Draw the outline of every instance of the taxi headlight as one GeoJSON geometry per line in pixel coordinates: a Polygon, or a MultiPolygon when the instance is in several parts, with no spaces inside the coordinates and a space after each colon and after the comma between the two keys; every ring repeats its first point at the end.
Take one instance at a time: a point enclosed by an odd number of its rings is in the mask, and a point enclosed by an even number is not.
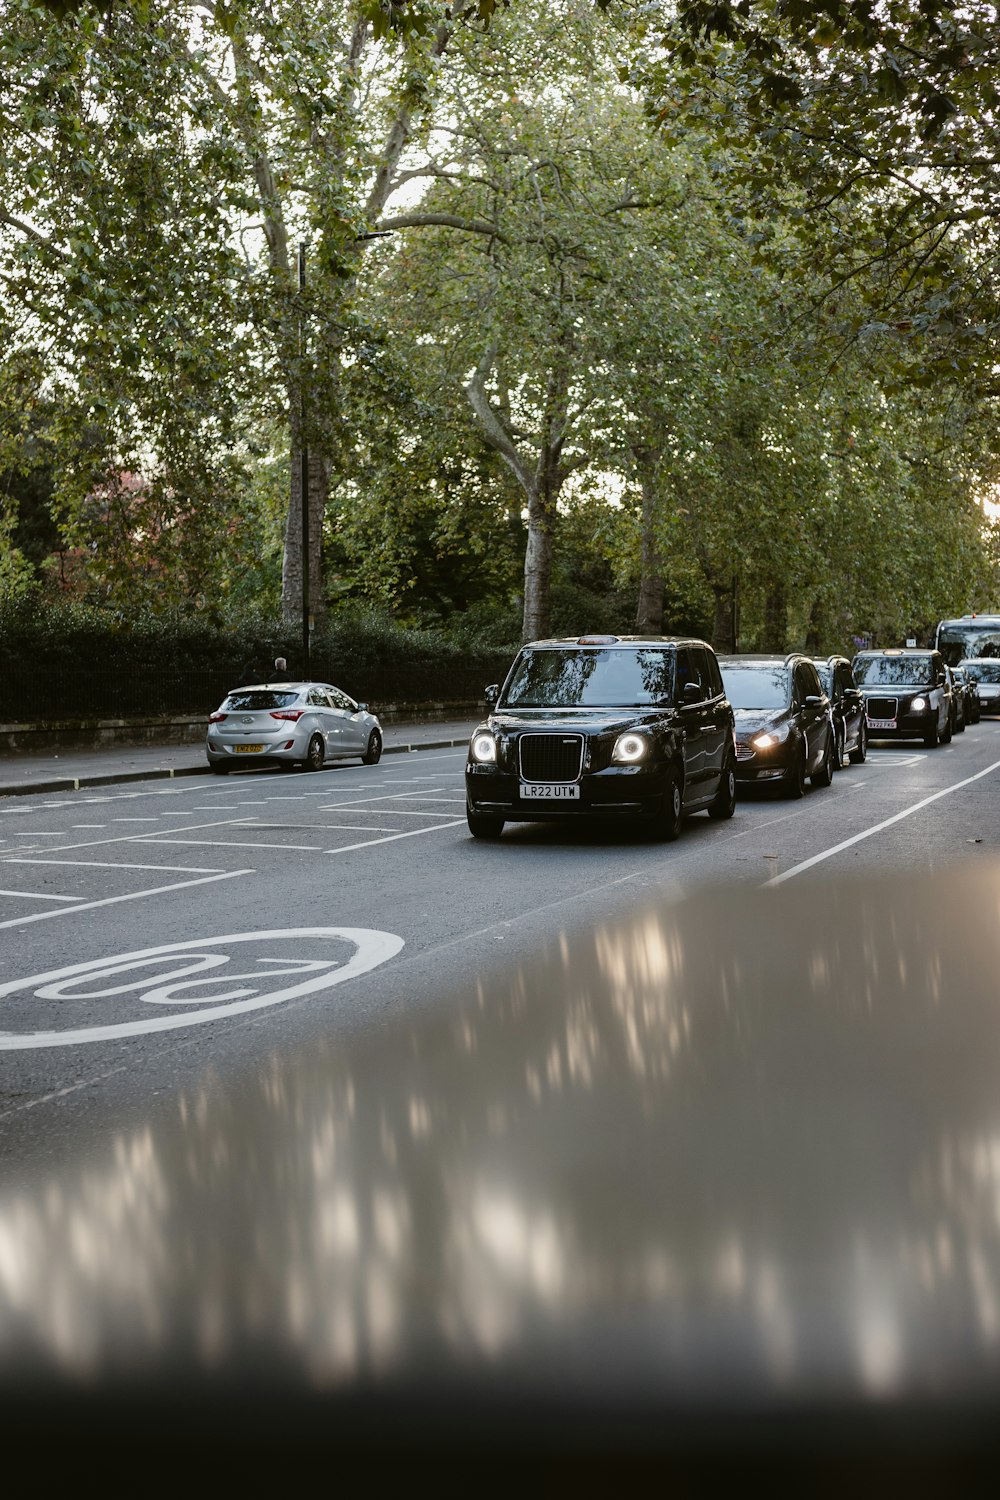
{"type": "Polygon", "coordinates": [[[928,700],[922,696],[918,696],[913,699],[910,706],[912,712],[923,712],[928,706],[928,700]]]}
{"type": "Polygon", "coordinates": [[[752,747],[756,750],[766,750],[786,740],[790,733],[790,727],[787,723],[773,730],[764,732],[753,737],[751,741],[752,747]]]}
{"type": "Polygon", "coordinates": [[[612,753],[612,761],[621,764],[633,764],[641,760],[647,755],[649,748],[649,740],[643,735],[633,732],[626,732],[618,737],[612,753]]]}
{"type": "Polygon", "coordinates": [[[472,760],[481,763],[495,763],[497,758],[497,749],[495,737],[490,732],[481,732],[473,736],[470,747],[470,755],[472,760]]]}

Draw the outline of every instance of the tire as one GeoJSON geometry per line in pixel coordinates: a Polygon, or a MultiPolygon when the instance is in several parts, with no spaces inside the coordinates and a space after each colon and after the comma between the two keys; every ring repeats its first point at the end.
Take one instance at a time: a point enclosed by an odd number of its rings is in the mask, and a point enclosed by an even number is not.
{"type": "Polygon", "coordinates": [[[786,772],[781,784],[785,795],[790,799],[797,800],[804,796],[806,784],[806,760],[804,746],[800,746],[793,764],[786,772]]]}
{"type": "Polygon", "coordinates": [[[954,726],[954,733],[964,733],[966,728],[966,722],[964,710],[960,720],[956,716],[956,722],[954,726]]]}
{"type": "MultiPolygon", "coordinates": [[[[924,736],[923,741],[925,748],[935,748],[939,742],[939,737],[936,720],[924,736]]],[[[949,727],[949,739],[950,737],[950,725],[949,727]]]]}
{"type": "Polygon", "coordinates": [[[504,819],[497,815],[476,812],[467,801],[466,811],[467,815],[467,821],[470,832],[474,838],[485,840],[495,840],[499,839],[505,826],[504,819]]]}
{"type": "Polygon", "coordinates": [[[361,756],[363,764],[374,765],[379,762],[382,752],[382,739],[378,730],[373,729],[370,734],[366,752],[361,756]]]}
{"type": "Polygon", "coordinates": [[[863,716],[859,726],[857,747],[848,753],[849,761],[853,764],[863,764],[867,756],[867,732],[866,721],[863,716]]]}
{"type": "Polygon", "coordinates": [[[304,764],[307,771],[318,771],[323,768],[325,757],[325,752],[323,740],[319,734],[315,734],[311,738],[308,745],[304,764]]]}
{"type": "Polygon", "coordinates": [[[826,747],[823,759],[819,768],[810,778],[812,786],[816,788],[825,788],[831,785],[834,772],[834,744],[835,736],[831,735],[827,739],[826,747]]]}
{"type": "Polygon", "coordinates": [[[726,820],[734,815],[737,799],[735,764],[730,755],[724,764],[718,792],[708,808],[709,816],[716,820],[726,820]]]}
{"type": "Polygon", "coordinates": [[[211,772],[215,775],[223,776],[228,774],[229,767],[227,763],[223,762],[209,762],[211,772]]]}
{"type": "Polygon", "coordinates": [[[668,784],[664,793],[663,806],[659,814],[653,819],[650,830],[652,838],[665,842],[673,842],[678,838],[681,828],[683,804],[681,781],[676,769],[671,766],[668,770],[668,784]]]}
{"type": "Polygon", "coordinates": [[[835,731],[836,735],[835,751],[834,756],[834,771],[842,769],[845,756],[845,746],[846,732],[842,725],[835,731]]]}
{"type": "Polygon", "coordinates": [[[953,730],[950,718],[949,720],[946,729],[940,733],[940,743],[946,745],[950,743],[953,737],[953,730]]]}

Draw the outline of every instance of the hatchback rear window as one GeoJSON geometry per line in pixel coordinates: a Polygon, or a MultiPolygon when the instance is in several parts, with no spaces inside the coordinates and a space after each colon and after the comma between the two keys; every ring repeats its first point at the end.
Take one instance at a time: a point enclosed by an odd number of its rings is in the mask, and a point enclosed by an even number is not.
{"type": "Polygon", "coordinates": [[[931,656],[884,656],[856,658],[854,665],[855,680],[859,684],[895,687],[911,685],[926,686],[934,682],[931,656]]]}
{"type": "Polygon", "coordinates": [[[545,648],[525,651],[515,665],[502,702],[504,707],[626,707],[671,705],[673,697],[673,652],[654,649],[625,650],[618,648],[607,650],[584,649],[560,651],[545,648]]]}
{"type": "Polygon", "coordinates": [[[231,693],[223,705],[223,710],[232,712],[245,711],[263,711],[288,707],[295,703],[298,697],[298,692],[259,690],[231,693]]]}

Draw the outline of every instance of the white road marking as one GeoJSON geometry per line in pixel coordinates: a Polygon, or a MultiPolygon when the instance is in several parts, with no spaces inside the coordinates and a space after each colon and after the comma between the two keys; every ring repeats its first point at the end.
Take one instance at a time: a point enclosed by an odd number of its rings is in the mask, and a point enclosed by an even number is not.
{"type": "Polygon", "coordinates": [[[291,851],[318,852],[316,845],[304,845],[258,842],[180,839],[174,839],[156,836],[148,841],[153,843],[177,846],[202,847],[214,847],[238,849],[273,849],[291,851]]]}
{"type": "Polygon", "coordinates": [[[122,823],[156,823],[158,819],[151,817],[131,817],[117,816],[112,819],[113,822],[122,823]]]}
{"type": "MultiPolygon", "coordinates": [[[[81,902],[71,908],[64,908],[58,911],[32,914],[26,917],[0,922],[0,930],[13,927],[22,927],[30,923],[132,900],[140,899],[217,881],[241,877],[257,873],[252,869],[245,869],[204,877],[199,879],[87,902],[81,902]]],[[[0,987],[0,996],[4,991],[0,987]]]]}
{"type": "Polygon", "coordinates": [[[386,837],[374,839],[355,844],[329,849],[323,852],[330,854],[339,854],[386,843],[396,840],[438,831],[466,824],[466,819],[462,818],[430,828],[412,829],[390,835],[386,837]]]}
{"type": "MultiPolygon", "coordinates": [[[[55,849],[50,852],[63,852],[86,848],[101,847],[122,842],[144,842],[153,838],[153,834],[136,834],[120,835],[100,840],[80,841],[55,849]]],[[[251,827],[253,819],[243,818],[218,820],[198,825],[186,825],[184,832],[195,831],[202,828],[231,827],[251,827]]]]}
{"type": "Polygon", "coordinates": [[[222,873],[216,869],[209,867],[178,867],[120,862],[110,862],[87,860],[44,859],[36,857],[21,857],[9,856],[2,859],[1,863],[53,865],[73,867],[142,870],[175,873],[207,874],[222,873]]]}
{"type": "Polygon", "coordinates": [[[822,852],[804,861],[764,883],[765,888],[779,885],[810,868],[863,841],[935,802],[983,778],[1000,768],[1000,760],[981,771],[927,797],[898,813],[822,852]]]}
{"type": "Polygon", "coordinates": [[[8,890],[0,890],[0,896],[14,897],[27,899],[61,902],[79,903],[82,898],[75,896],[65,896],[8,890]]]}
{"type": "Polygon", "coordinates": [[[177,993],[216,982],[251,981],[256,987],[232,989],[218,997],[220,1003],[137,1021],[72,1030],[25,1033],[0,1032],[0,1050],[25,1050],[110,1040],[191,1026],[283,1003],[291,999],[332,988],[387,961],[402,949],[405,941],[395,934],[372,929],[338,928],[293,928],[194,939],[85,962],[0,985],[0,998],[31,990],[39,1000],[96,999],[147,990],[139,999],[150,1004],[191,1006],[196,1003],[177,993]],[[257,960],[272,967],[236,974],[224,972],[230,955],[200,952],[225,945],[311,938],[353,943],[356,952],[342,965],[336,958],[257,960]],[[109,978],[114,981],[108,989],[66,995],[67,987],[109,978]],[[298,982],[261,994],[261,984],[270,976],[298,976],[298,982]],[[160,959],[175,954],[183,966],[173,974],[151,973],[160,959]],[[130,970],[139,975],[129,983],[118,983],[130,970]],[[209,969],[218,971],[214,979],[205,977],[209,969]]]}
{"type": "MultiPolygon", "coordinates": [[[[333,804],[329,804],[318,810],[323,811],[340,810],[361,804],[363,806],[373,802],[396,801],[424,797],[423,792],[411,792],[409,793],[395,793],[377,797],[355,798],[333,804]]],[[[444,788],[434,787],[432,791],[444,791],[444,788]]]]}

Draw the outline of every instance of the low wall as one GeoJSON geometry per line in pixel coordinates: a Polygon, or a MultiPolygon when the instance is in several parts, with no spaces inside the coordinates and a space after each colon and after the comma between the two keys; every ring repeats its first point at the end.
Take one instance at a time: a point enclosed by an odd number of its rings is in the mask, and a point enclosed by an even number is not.
{"type": "MultiPolygon", "coordinates": [[[[111,745],[159,745],[201,743],[206,731],[205,715],[172,715],[139,719],[100,719],[89,721],[59,721],[43,723],[0,723],[0,756],[36,753],[52,749],[93,749],[111,745]]],[[[482,699],[447,703],[395,704],[372,707],[384,725],[409,722],[441,722],[473,716],[484,709],[482,699]]]]}

